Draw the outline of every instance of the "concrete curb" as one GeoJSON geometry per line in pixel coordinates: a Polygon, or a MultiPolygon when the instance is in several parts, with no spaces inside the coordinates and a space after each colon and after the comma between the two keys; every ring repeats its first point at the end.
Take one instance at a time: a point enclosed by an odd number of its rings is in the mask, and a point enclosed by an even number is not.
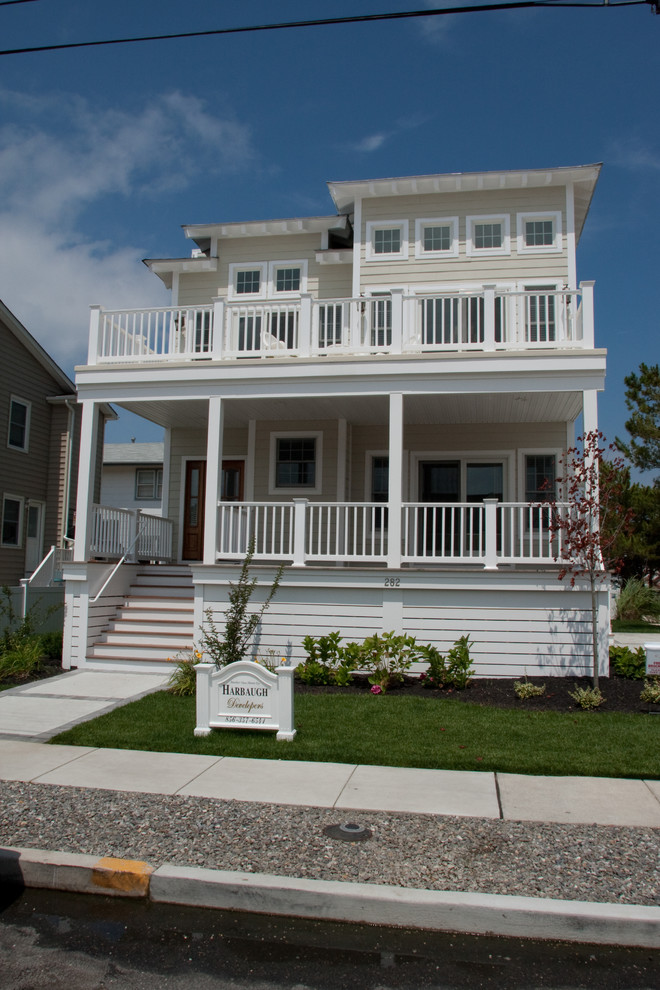
{"type": "Polygon", "coordinates": [[[632,946],[660,949],[660,907],[574,901],[504,895],[404,888],[382,885],[306,879],[178,866],[165,864],[156,869],[145,862],[20,848],[0,848],[0,880],[24,886],[149,899],[155,902],[321,920],[340,921],[471,934],[557,940],[570,942],[632,946]]]}

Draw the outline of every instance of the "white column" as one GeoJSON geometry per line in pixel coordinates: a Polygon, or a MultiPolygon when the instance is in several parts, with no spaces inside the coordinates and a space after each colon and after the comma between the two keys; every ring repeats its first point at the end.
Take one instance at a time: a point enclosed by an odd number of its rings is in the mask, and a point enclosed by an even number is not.
{"type": "Polygon", "coordinates": [[[91,400],[82,400],[82,408],[76,513],[74,560],[83,562],[87,560],[90,537],[91,514],[94,501],[94,492],[96,473],[96,461],[99,420],[99,404],[91,400]]]}
{"type": "Polygon", "coordinates": [[[166,519],[169,515],[170,483],[171,434],[171,429],[167,427],[164,431],[163,452],[162,502],[161,509],[162,518],[166,519]]]}
{"type": "Polygon", "coordinates": [[[580,281],[580,288],[582,291],[581,310],[582,322],[582,345],[586,348],[593,348],[595,344],[594,309],[594,296],[593,298],[594,281],[580,281]]]}
{"type": "Polygon", "coordinates": [[[402,504],[403,460],[403,393],[391,393],[389,407],[389,479],[388,502],[388,551],[387,564],[388,568],[400,568],[401,564],[402,504]]]}
{"type": "Polygon", "coordinates": [[[255,477],[256,425],[256,420],[250,419],[248,425],[247,456],[245,482],[245,501],[254,501],[255,477]]]}
{"type": "Polygon", "coordinates": [[[598,394],[596,390],[583,391],[583,430],[584,434],[598,430],[597,395],[598,394]]]}
{"type": "Polygon", "coordinates": [[[225,304],[224,298],[220,297],[215,297],[213,301],[213,311],[212,342],[211,357],[215,360],[220,360],[223,355],[224,344],[225,304]]]}
{"type": "Polygon", "coordinates": [[[100,338],[100,321],[101,307],[97,305],[90,306],[90,325],[88,347],[88,365],[96,365],[98,362],[100,338]]]}
{"type": "Polygon", "coordinates": [[[305,537],[307,514],[308,499],[304,498],[293,498],[294,508],[293,520],[294,534],[293,558],[292,567],[305,567],[305,537]]]}
{"type": "Polygon", "coordinates": [[[392,300],[391,304],[392,308],[392,341],[390,353],[397,354],[401,354],[403,347],[403,289],[399,288],[391,289],[391,294],[392,300]]]}
{"type": "Polygon", "coordinates": [[[207,442],[204,542],[203,561],[204,565],[216,564],[218,543],[218,505],[222,488],[222,452],[224,412],[222,398],[215,396],[209,399],[207,442]]]}
{"type": "Polygon", "coordinates": [[[312,348],[312,296],[308,293],[302,293],[300,299],[299,333],[298,348],[299,356],[304,357],[310,356],[312,348]]]}
{"type": "Polygon", "coordinates": [[[492,284],[483,285],[484,295],[484,351],[495,351],[495,292],[496,286],[492,284]]]}

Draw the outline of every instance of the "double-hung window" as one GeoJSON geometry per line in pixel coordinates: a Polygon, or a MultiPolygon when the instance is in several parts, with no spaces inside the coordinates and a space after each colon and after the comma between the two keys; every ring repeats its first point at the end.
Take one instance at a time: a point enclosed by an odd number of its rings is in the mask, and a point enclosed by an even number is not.
{"type": "Polygon", "coordinates": [[[2,520],[1,541],[3,546],[8,547],[20,547],[22,543],[23,515],[23,499],[9,495],[4,495],[2,503],[2,520]]]}
{"type": "MultiPolygon", "coordinates": [[[[525,458],[525,501],[529,503],[550,503],[555,501],[557,484],[556,475],[556,458],[554,454],[527,454],[525,458]]],[[[534,530],[547,529],[551,520],[550,510],[537,505],[531,511],[532,526],[534,530]]]]}
{"type": "Polygon", "coordinates": [[[272,434],[271,439],[271,455],[273,466],[271,489],[274,493],[281,491],[309,491],[318,492],[320,488],[320,456],[321,434],[306,433],[304,434],[272,434]]]}
{"type": "Polygon", "coordinates": [[[29,444],[30,404],[18,398],[12,396],[10,400],[10,406],[7,444],[11,449],[27,452],[29,444]]]}
{"type": "Polygon", "coordinates": [[[136,471],[135,500],[158,500],[162,498],[162,486],[163,474],[162,469],[156,469],[138,468],[136,471]]]}
{"type": "MultiPolygon", "coordinates": [[[[377,503],[387,503],[389,495],[389,457],[384,455],[373,455],[371,465],[371,501],[377,503]]],[[[379,507],[374,509],[373,525],[377,528],[386,528],[388,508],[384,505],[383,509],[379,507]]]]}

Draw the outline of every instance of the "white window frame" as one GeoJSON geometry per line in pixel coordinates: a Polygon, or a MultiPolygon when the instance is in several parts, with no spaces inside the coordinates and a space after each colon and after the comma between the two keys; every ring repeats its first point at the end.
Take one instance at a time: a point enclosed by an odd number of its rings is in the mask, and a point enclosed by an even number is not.
{"type": "Polygon", "coordinates": [[[229,265],[228,294],[228,299],[241,301],[266,298],[268,286],[267,271],[267,264],[264,262],[256,262],[254,263],[232,263],[229,265]],[[260,273],[260,289],[258,293],[238,293],[236,290],[237,276],[239,272],[257,271],[258,269],[260,273]]]}
{"type": "Polygon", "coordinates": [[[4,547],[15,549],[19,549],[23,548],[24,532],[25,499],[23,497],[14,495],[10,493],[3,493],[2,500],[2,513],[0,517],[0,545],[4,547]],[[18,543],[8,543],[4,541],[5,504],[10,500],[19,504],[18,535],[18,543]]]}
{"type": "MultiPolygon", "coordinates": [[[[134,499],[141,502],[152,501],[162,501],[163,473],[163,468],[137,467],[135,474],[135,494],[134,499]],[[149,472],[153,474],[152,495],[140,495],[139,492],[140,483],[138,479],[141,472],[149,472]],[[161,495],[157,494],[159,486],[161,490],[161,495]]],[[[146,481],[141,484],[145,485],[146,481]]]]}
{"type": "Polygon", "coordinates": [[[27,453],[29,452],[30,422],[31,424],[31,403],[15,395],[10,395],[9,414],[7,429],[7,447],[12,450],[27,453]],[[26,411],[25,436],[25,444],[21,446],[11,443],[12,408],[15,404],[24,407],[26,411]]]}
{"type": "Polygon", "coordinates": [[[557,481],[557,477],[560,467],[560,461],[562,454],[562,449],[558,447],[541,448],[537,447],[530,447],[528,448],[519,448],[517,469],[518,475],[518,498],[521,503],[526,503],[526,458],[529,456],[553,456],[555,460],[556,484],[556,489],[555,496],[557,500],[561,501],[563,497],[562,485],[557,481]]]}
{"type": "Polygon", "coordinates": [[[510,237],[510,214],[494,214],[492,215],[475,215],[466,217],[466,256],[473,257],[504,256],[509,255],[511,250],[510,237]],[[474,242],[474,235],[475,227],[480,224],[490,224],[499,222],[502,226],[502,245],[497,248],[476,248],[474,242]]]}
{"type": "Polygon", "coordinates": [[[458,258],[459,254],[458,221],[458,216],[453,217],[419,218],[415,220],[415,257],[419,260],[429,260],[458,258]],[[433,226],[449,226],[451,231],[451,247],[447,250],[430,251],[424,250],[424,229],[433,226]]]}
{"type": "Polygon", "coordinates": [[[490,463],[501,462],[503,469],[503,502],[509,501],[509,492],[513,491],[514,450],[497,449],[490,451],[478,450],[472,451],[463,448],[451,451],[416,451],[411,454],[411,502],[420,502],[419,479],[419,466],[421,462],[430,461],[454,461],[460,463],[460,497],[459,502],[464,503],[466,494],[467,480],[467,464],[490,463]]]}
{"type": "Polygon", "coordinates": [[[307,494],[322,494],[322,471],[323,431],[297,430],[289,431],[275,431],[270,433],[269,473],[269,483],[268,490],[270,495],[297,495],[304,498],[307,494]],[[311,439],[315,439],[315,484],[311,486],[296,485],[287,487],[277,486],[277,441],[281,439],[311,439]]]}
{"type": "Polygon", "coordinates": [[[517,213],[517,254],[537,254],[558,253],[562,251],[563,244],[562,229],[562,218],[561,211],[545,211],[541,212],[517,213]],[[525,245],[525,229],[527,221],[546,221],[551,220],[553,224],[553,243],[549,245],[525,245]]]}
{"type": "Polygon", "coordinates": [[[270,262],[268,272],[268,297],[275,299],[282,299],[297,298],[303,293],[307,292],[307,271],[308,263],[306,259],[293,259],[295,260],[274,261],[270,262]],[[277,275],[279,269],[296,268],[300,269],[300,287],[298,290],[282,291],[277,291],[276,287],[277,275]]]}
{"type": "Polygon", "coordinates": [[[366,226],[365,260],[369,262],[386,262],[402,260],[408,260],[409,248],[409,222],[406,218],[401,220],[377,221],[367,221],[366,226]],[[376,230],[390,230],[399,229],[401,233],[401,243],[399,252],[385,253],[374,253],[374,236],[376,230]]]}

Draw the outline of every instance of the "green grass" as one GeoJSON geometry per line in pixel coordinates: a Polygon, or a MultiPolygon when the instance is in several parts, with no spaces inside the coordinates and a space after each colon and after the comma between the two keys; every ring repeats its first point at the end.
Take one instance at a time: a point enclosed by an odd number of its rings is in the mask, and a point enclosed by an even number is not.
{"type": "Polygon", "coordinates": [[[158,692],[60,734],[52,742],[64,744],[259,758],[538,774],[660,778],[660,717],[645,714],[527,712],[483,707],[449,699],[384,696],[301,694],[295,698],[295,724],[299,734],[293,742],[277,742],[273,733],[233,730],[215,730],[209,738],[194,738],[195,698],[177,698],[166,692],[158,692]]]}
{"type": "Polygon", "coordinates": [[[613,620],[611,624],[612,632],[618,632],[623,633],[628,632],[633,633],[637,632],[644,633],[660,633],[660,624],[653,624],[638,620],[613,620]]]}

